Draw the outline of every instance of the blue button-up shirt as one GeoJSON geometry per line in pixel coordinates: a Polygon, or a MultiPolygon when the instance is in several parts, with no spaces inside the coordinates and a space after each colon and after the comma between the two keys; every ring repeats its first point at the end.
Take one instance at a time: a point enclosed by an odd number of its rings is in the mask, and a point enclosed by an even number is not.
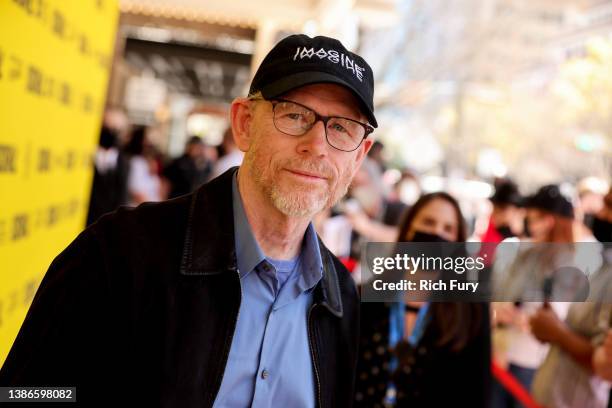
{"type": "Polygon", "coordinates": [[[312,290],[322,277],[322,264],[317,235],[310,223],[304,236],[302,249],[298,258],[288,261],[280,261],[266,258],[256,240],[248,222],[237,186],[236,174],[233,177],[233,208],[237,262],[241,284],[242,298],[236,327],[221,386],[214,404],[214,408],[275,407],[288,407],[295,408],[315,406],[315,382],[312,359],[310,352],[307,322],[309,309],[312,303],[312,290]]]}

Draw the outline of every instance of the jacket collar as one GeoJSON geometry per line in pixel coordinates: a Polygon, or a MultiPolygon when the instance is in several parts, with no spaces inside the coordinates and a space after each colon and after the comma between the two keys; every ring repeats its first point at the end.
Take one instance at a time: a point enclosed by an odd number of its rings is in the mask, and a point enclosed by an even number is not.
{"type": "MultiPolygon", "coordinates": [[[[216,275],[224,273],[237,273],[237,263],[235,247],[233,210],[232,203],[232,177],[238,167],[234,167],[208,183],[203,185],[191,195],[191,199],[181,265],[180,273],[184,275],[216,275]]],[[[315,288],[313,301],[326,307],[332,314],[341,318],[343,314],[340,289],[336,271],[331,254],[318,237],[323,266],[323,276],[315,288]]]]}

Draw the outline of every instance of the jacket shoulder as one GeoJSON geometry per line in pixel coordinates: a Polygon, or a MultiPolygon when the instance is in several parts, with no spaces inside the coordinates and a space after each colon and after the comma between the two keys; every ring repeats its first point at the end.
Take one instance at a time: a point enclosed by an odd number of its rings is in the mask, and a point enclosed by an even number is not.
{"type": "Polygon", "coordinates": [[[94,235],[104,237],[113,233],[125,236],[131,236],[134,238],[147,238],[146,234],[158,235],[160,233],[167,233],[185,226],[187,221],[189,210],[194,193],[161,202],[145,202],[136,207],[121,206],[116,210],[103,216],[89,227],[94,235]]]}
{"type": "Polygon", "coordinates": [[[180,262],[184,246],[192,198],[191,194],[167,201],[154,203],[144,203],[136,207],[122,207],[111,213],[106,214],[87,228],[83,233],[91,236],[98,244],[108,271],[113,275],[124,275],[123,271],[129,271],[133,273],[144,274],[152,268],[165,270],[168,265],[180,262]]]}

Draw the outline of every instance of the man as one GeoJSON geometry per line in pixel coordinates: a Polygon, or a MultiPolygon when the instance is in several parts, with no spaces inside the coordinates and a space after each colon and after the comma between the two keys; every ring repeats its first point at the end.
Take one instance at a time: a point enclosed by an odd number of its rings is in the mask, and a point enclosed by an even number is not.
{"type": "Polygon", "coordinates": [[[488,228],[481,238],[482,242],[493,243],[499,243],[505,239],[520,236],[523,232],[523,228],[525,211],[522,207],[524,200],[520,193],[517,185],[512,181],[508,179],[501,179],[495,183],[495,192],[490,198],[493,208],[489,221],[488,228]]]}
{"type": "Polygon", "coordinates": [[[200,137],[196,136],[191,136],[186,144],[184,154],[171,162],[166,168],[163,173],[164,177],[169,183],[169,198],[174,198],[189,193],[193,191],[209,178],[212,170],[212,164],[205,155],[206,146],[200,137]]]}
{"type": "Polygon", "coordinates": [[[309,220],[344,195],[352,177],[372,144],[366,137],[377,124],[373,112],[373,74],[366,62],[332,38],[299,36],[286,37],[265,57],[252,82],[248,98],[236,98],[231,105],[231,125],[237,146],[245,152],[244,164],[207,183],[194,193],[170,201],[121,210],[103,218],[81,234],[51,265],[0,375],[0,385],[49,385],[76,386],[78,401],[109,406],[123,400],[138,406],[216,407],[339,407],[352,405],[360,304],[353,281],[339,261],[321,244],[309,220]]]}
{"type": "Polygon", "coordinates": [[[116,209],[121,205],[127,204],[127,185],[129,166],[129,162],[127,158],[118,148],[117,132],[106,125],[102,126],[98,148],[95,154],[94,163],[94,174],[88,211],[87,220],[87,225],[91,224],[101,216],[116,209]]]}

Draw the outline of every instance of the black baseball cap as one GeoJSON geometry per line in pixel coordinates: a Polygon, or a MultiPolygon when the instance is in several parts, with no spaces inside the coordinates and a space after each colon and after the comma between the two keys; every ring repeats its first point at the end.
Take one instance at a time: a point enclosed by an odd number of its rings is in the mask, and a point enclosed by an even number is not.
{"type": "Polygon", "coordinates": [[[521,195],[519,191],[518,186],[512,180],[506,179],[498,182],[495,187],[495,192],[490,198],[491,202],[496,205],[513,205],[519,207],[524,204],[524,199],[521,195]]]}
{"type": "Polygon", "coordinates": [[[574,218],[574,212],[572,203],[561,193],[559,186],[555,185],[545,185],[539,189],[536,193],[528,197],[525,201],[525,207],[530,208],[534,208],[542,210],[568,218],[574,218]]]}
{"type": "Polygon", "coordinates": [[[306,35],[291,35],[278,42],[266,56],[260,65],[251,83],[249,95],[260,92],[264,98],[275,98],[302,86],[319,83],[331,83],[340,85],[349,89],[357,98],[365,115],[372,126],[377,127],[373,104],[374,82],[372,69],[362,57],[349,51],[337,40],[329,37],[319,36],[312,38],[306,35]]]}

